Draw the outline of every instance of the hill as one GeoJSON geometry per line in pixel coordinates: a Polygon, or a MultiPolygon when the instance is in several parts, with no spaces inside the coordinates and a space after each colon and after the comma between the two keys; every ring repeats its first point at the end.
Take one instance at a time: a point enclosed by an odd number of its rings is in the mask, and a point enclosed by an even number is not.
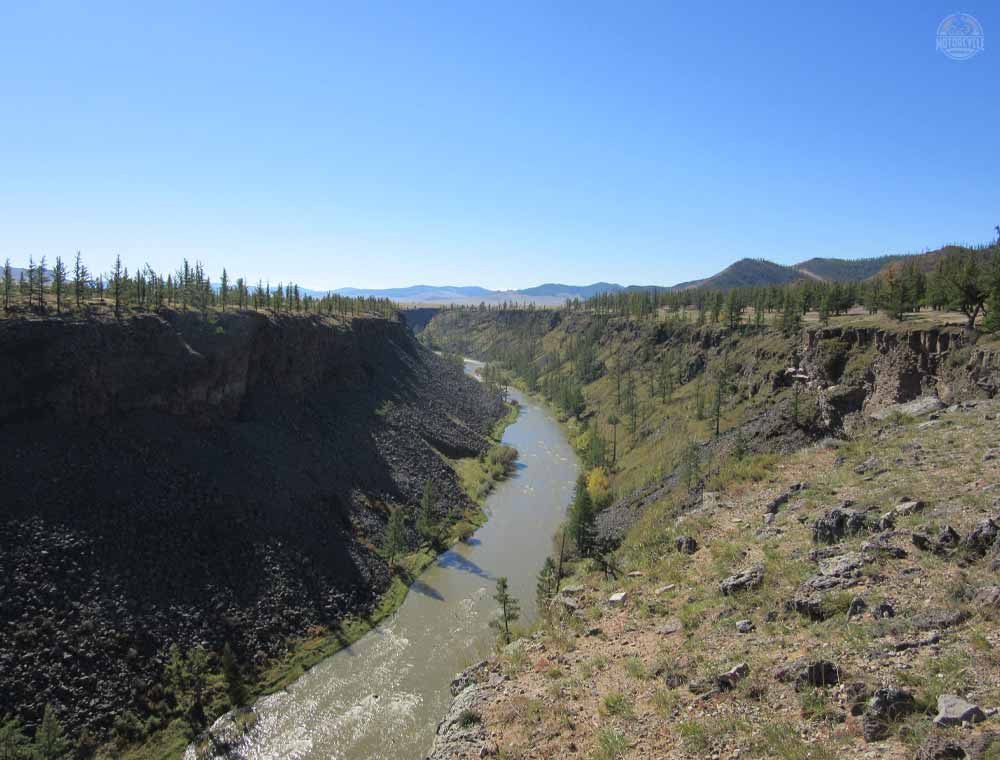
{"type": "Polygon", "coordinates": [[[637,319],[576,312],[502,314],[456,309],[437,314],[425,332],[435,344],[499,362],[558,407],[588,474],[587,494],[602,507],[596,522],[601,539],[584,555],[572,548],[557,566],[570,569],[560,586],[538,584],[551,601],[549,616],[510,645],[453,680],[454,707],[440,725],[431,758],[506,757],[699,760],[708,757],[801,760],[997,757],[992,709],[1000,700],[996,621],[1000,608],[996,482],[1000,477],[994,423],[1000,408],[1000,351],[960,328],[909,329],[843,325],[784,335],[780,330],[725,330],[684,320],[637,319]],[[977,725],[961,727],[950,708],[955,705],[977,725]]]}
{"type": "Polygon", "coordinates": [[[802,278],[803,274],[790,267],[776,264],[767,260],[743,258],[715,275],[704,279],[675,284],[674,289],[704,288],[720,290],[727,290],[732,288],[787,284],[802,278]]]}
{"type": "Polygon", "coordinates": [[[885,266],[906,258],[901,255],[889,255],[880,257],[868,259],[813,258],[792,266],[795,270],[819,280],[830,282],[845,282],[863,280],[878,274],[885,266]]]}
{"type": "Polygon", "coordinates": [[[623,286],[618,284],[599,282],[590,285],[582,286],[576,286],[554,283],[548,283],[530,288],[521,289],[517,293],[529,296],[546,296],[560,298],[578,298],[585,299],[604,292],[614,292],[622,290],[623,286]]]}

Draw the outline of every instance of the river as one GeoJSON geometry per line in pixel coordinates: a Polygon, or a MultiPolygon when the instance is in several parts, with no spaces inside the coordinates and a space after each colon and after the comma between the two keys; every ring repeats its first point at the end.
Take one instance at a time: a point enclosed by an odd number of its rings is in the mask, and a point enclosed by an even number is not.
{"type": "MultiPolygon", "coordinates": [[[[513,593],[520,600],[525,621],[535,617],[535,578],[551,548],[551,538],[569,504],[577,472],[577,460],[559,425],[544,408],[513,389],[511,396],[521,404],[520,416],[503,434],[503,442],[516,447],[520,454],[514,475],[492,491],[484,505],[490,519],[467,541],[446,552],[417,579],[397,613],[358,641],[315,666],[286,690],[262,699],[255,705],[256,724],[227,756],[258,760],[418,760],[429,752],[437,724],[450,706],[449,684],[454,675],[490,652],[495,636],[488,624],[495,612],[494,593],[496,577],[507,576],[513,593]]],[[[471,373],[479,363],[466,362],[466,371],[471,373]]]]}

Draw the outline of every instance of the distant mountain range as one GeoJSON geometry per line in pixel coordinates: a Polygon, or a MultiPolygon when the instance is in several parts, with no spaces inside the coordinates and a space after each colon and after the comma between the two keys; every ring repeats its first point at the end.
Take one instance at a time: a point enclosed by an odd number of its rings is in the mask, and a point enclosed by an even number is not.
{"type": "MultiPolygon", "coordinates": [[[[794,265],[781,265],[765,259],[741,259],[712,276],[668,286],[656,285],[624,285],[600,281],[589,285],[572,285],[560,283],[548,283],[516,290],[493,290],[480,286],[420,285],[385,289],[341,288],[332,292],[345,296],[387,298],[403,304],[437,306],[452,304],[467,304],[533,303],[540,306],[562,305],[568,299],[586,299],[603,292],[705,288],[724,290],[741,287],[753,287],[786,284],[805,279],[829,282],[859,281],[873,277],[904,260],[913,260],[921,269],[931,269],[940,258],[968,249],[958,246],[946,246],[936,250],[910,255],[893,255],[863,259],[813,258],[794,265]]],[[[327,291],[302,288],[303,293],[315,296],[325,295],[327,291]]],[[[15,282],[25,271],[14,267],[15,282]]]]}
{"type": "Polygon", "coordinates": [[[710,277],[679,283],[671,286],[643,285],[624,286],[616,283],[600,282],[581,286],[553,283],[515,290],[495,291],[476,286],[459,287],[418,285],[406,288],[372,289],[343,288],[333,292],[344,295],[392,298],[401,303],[443,304],[521,302],[530,302],[540,305],[557,305],[574,298],[585,299],[602,292],[704,288],[727,290],[733,288],[788,284],[803,279],[844,282],[863,280],[876,275],[886,267],[906,257],[896,255],[867,259],[814,258],[794,265],[782,265],[763,259],[742,259],[710,277]]]}
{"type": "Polygon", "coordinates": [[[332,291],[340,295],[388,298],[403,303],[443,304],[448,303],[464,304],[474,303],[530,302],[540,305],[555,305],[564,303],[567,298],[585,299],[602,292],[612,292],[625,289],[621,284],[600,282],[589,285],[578,286],[555,283],[548,283],[518,290],[491,290],[478,286],[443,286],[421,285],[399,288],[374,289],[342,288],[332,291]]]}

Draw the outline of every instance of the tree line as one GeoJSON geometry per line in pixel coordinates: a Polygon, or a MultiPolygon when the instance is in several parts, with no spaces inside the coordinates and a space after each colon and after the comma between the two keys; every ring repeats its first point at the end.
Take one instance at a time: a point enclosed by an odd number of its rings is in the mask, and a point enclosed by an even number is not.
{"type": "Polygon", "coordinates": [[[721,290],[698,288],[679,290],[654,289],[600,293],[582,302],[567,303],[567,309],[586,309],[597,314],[632,317],[640,319],[658,317],[664,310],[680,314],[695,310],[698,324],[722,324],[731,329],[747,326],[763,327],[768,314],[787,332],[797,329],[806,313],[816,311],[822,324],[832,316],[847,314],[852,308],[863,307],[870,315],[880,312],[901,321],[906,314],[928,309],[935,311],[954,310],[964,314],[969,328],[976,326],[978,319],[982,328],[991,331],[1000,330],[1000,243],[943,253],[928,262],[919,257],[910,257],[890,265],[880,274],[867,280],[854,282],[828,282],[806,279],[789,284],[743,287],[721,290]]]}
{"type": "Polygon", "coordinates": [[[6,312],[24,309],[37,314],[72,312],[83,312],[97,304],[110,306],[117,317],[130,310],[154,311],[163,307],[206,312],[210,310],[265,311],[284,314],[310,314],[332,316],[349,316],[372,315],[388,319],[395,318],[399,310],[398,305],[386,298],[344,296],[330,292],[319,296],[307,292],[296,283],[272,283],[259,280],[252,286],[245,277],[232,278],[225,267],[214,283],[200,262],[190,263],[186,258],[175,271],[156,271],[148,264],[131,272],[118,255],[111,271],[103,274],[91,273],[78,251],[69,266],[60,256],[50,268],[44,256],[37,263],[31,256],[27,269],[20,272],[16,279],[9,258],[4,263],[2,286],[2,308],[6,312]]]}

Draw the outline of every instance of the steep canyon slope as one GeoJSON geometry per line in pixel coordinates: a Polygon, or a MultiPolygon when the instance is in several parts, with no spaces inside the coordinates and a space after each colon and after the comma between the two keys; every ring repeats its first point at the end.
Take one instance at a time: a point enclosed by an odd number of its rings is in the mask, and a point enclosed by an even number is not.
{"type": "MultiPolygon", "coordinates": [[[[402,322],[364,317],[348,321],[251,313],[202,315],[165,310],[120,320],[23,319],[0,321],[0,483],[0,714],[17,713],[31,726],[49,703],[74,733],[84,728],[101,741],[124,719],[155,720],[170,712],[163,674],[171,643],[219,652],[227,642],[248,674],[287,654],[290,640],[332,630],[348,614],[365,616],[391,581],[390,567],[379,551],[391,507],[414,513],[426,481],[433,480],[439,519],[454,519],[473,507],[447,459],[484,454],[490,431],[507,410],[456,366],[422,347],[402,322]]],[[[418,543],[408,521],[409,542],[418,543]]]]}

